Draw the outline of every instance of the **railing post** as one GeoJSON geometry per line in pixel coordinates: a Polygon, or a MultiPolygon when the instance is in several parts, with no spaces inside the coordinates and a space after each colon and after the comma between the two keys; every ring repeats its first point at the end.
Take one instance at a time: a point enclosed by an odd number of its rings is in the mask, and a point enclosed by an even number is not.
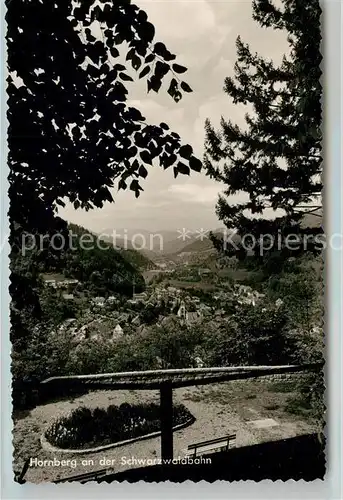
{"type": "Polygon", "coordinates": [[[173,411],[172,390],[172,386],[171,382],[163,382],[160,387],[160,400],[161,422],[161,456],[162,460],[173,459],[173,411]]]}

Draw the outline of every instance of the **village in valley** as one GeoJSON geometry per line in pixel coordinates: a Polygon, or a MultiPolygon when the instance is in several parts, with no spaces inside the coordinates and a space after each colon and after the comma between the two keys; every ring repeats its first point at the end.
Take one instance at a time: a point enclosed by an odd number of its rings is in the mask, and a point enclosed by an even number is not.
{"type": "MultiPolygon", "coordinates": [[[[173,326],[182,330],[206,326],[210,329],[216,329],[230,320],[231,313],[241,304],[249,304],[252,308],[264,298],[264,294],[260,293],[249,286],[220,279],[217,273],[206,267],[188,266],[188,262],[172,266],[162,265],[145,273],[146,286],[144,291],[136,292],[134,282],[132,286],[132,297],[123,299],[121,295],[89,296],[79,292],[80,282],[76,279],[54,279],[47,275],[45,282],[45,286],[56,291],[66,301],[78,304],[79,314],[65,320],[58,326],[58,331],[70,335],[75,346],[90,340],[113,343],[125,336],[147,336],[152,328],[173,326]],[[175,277],[181,275],[185,281],[179,281],[179,286],[170,285],[175,277]],[[194,281],[194,274],[198,276],[198,280],[194,281]]],[[[199,357],[195,357],[195,366],[203,367],[203,360],[199,357]]]]}
{"type": "Polygon", "coordinates": [[[11,384],[5,384],[13,424],[5,450],[12,451],[12,483],[74,482],[143,482],[238,481],[309,482],[326,477],[324,343],[326,332],[323,274],[325,250],[337,248],[324,232],[323,207],[321,6],[319,0],[254,0],[241,2],[133,1],[7,0],[8,165],[9,229],[3,240],[9,256],[10,327],[6,341],[11,347],[11,384]]]}

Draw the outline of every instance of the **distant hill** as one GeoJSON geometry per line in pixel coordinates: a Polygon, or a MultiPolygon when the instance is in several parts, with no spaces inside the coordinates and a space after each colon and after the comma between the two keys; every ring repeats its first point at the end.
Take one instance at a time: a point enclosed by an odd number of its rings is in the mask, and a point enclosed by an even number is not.
{"type": "MultiPolygon", "coordinates": [[[[154,260],[154,257],[172,254],[179,252],[186,244],[196,240],[197,233],[193,232],[189,232],[185,237],[182,237],[182,229],[178,230],[164,230],[150,231],[142,229],[131,229],[133,230],[116,229],[116,233],[118,236],[116,239],[116,245],[128,248],[132,247],[132,240],[141,248],[139,252],[144,254],[150,259],[154,260]]],[[[104,229],[101,234],[107,234],[110,239],[114,229],[104,229]]]]}
{"type": "Polygon", "coordinates": [[[100,239],[107,242],[112,246],[130,263],[138,270],[146,270],[154,268],[154,264],[145,251],[136,250],[130,240],[126,238],[116,238],[114,243],[110,236],[105,236],[101,234],[101,238],[100,239]]]}
{"type": "MultiPolygon", "coordinates": [[[[217,255],[218,253],[210,238],[208,233],[202,237],[198,232],[193,236],[192,240],[182,247],[180,251],[170,256],[173,260],[178,261],[185,260],[191,264],[192,263],[202,262],[207,259],[212,255],[217,255]]],[[[218,229],[211,232],[215,237],[219,239],[223,238],[223,229],[218,229]]]]}
{"type": "MultiPolygon", "coordinates": [[[[109,291],[129,295],[132,291],[132,285],[134,282],[137,290],[144,289],[144,281],[143,277],[139,271],[138,263],[141,263],[141,259],[145,259],[145,256],[135,255],[134,251],[114,249],[109,241],[107,249],[101,248],[96,244],[92,245],[88,239],[83,249],[80,244],[80,237],[84,234],[94,237],[94,242],[97,240],[98,236],[84,228],[70,223],[68,227],[73,234],[79,235],[79,239],[74,238],[73,242],[76,248],[67,250],[57,263],[60,271],[66,276],[75,278],[84,283],[88,282],[92,283],[95,287],[102,288],[109,291]]],[[[106,241],[103,240],[102,247],[106,241]]]]}
{"type": "Polygon", "coordinates": [[[212,241],[210,239],[206,238],[206,239],[201,240],[199,239],[195,239],[197,240],[193,241],[182,248],[180,253],[198,252],[202,252],[214,249],[212,241]]]}
{"type": "MultiPolygon", "coordinates": [[[[194,240],[189,243],[188,243],[183,247],[181,251],[184,252],[203,252],[213,250],[215,250],[214,246],[210,238],[209,237],[209,233],[208,233],[202,238],[201,239],[201,235],[197,234],[194,240]]],[[[223,234],[223,231],[219,230],[215,230],[217,231],[213,231],[214,236],[218,237],[216,238],[221,238],[223,234]]]]}
{"type": "Polygon", "coordinates": [[[180,252],[184,249],[186,241],[190,243],[196,241],[194,235],[189,238],[187,238],[187,240],[177,237],[180,236],[176,234],[175,238],[172,240],[168,241],[164,241],[163,249],[162,253],[171,257],[180,252]]]}
{"type": "Polygon", "coordinates": [[[323,224],[323,211],[321,208],[312,213],[309,213],[304,216],[302,220],[301,225],[303,228],[320,228],[323,224]]]}
{"type": "Polygon", "coordinates": [[[155,268],[155,266],[153,262],[140,251],[139,251],[132,249],[120,249],[119,252],[124,258],[127,261],[137,269],[140,270],[147,270],[155,268]]]}
{"type": "MultiPolygon", "coordinates": [[[[168,232],[168,239],[164,239],[163,254],[168,256],[174,258],[176,254],[183,253],[208,251],[213,249],[213,245],[208,236],[209,232],[204,232],[203,236],[202,238],[202,233],[198,232],[189,231],[184,234],[180,231],[168,232]]],[[[217,234],[219,234],[218,230],[213,231],[217,234]]]]}

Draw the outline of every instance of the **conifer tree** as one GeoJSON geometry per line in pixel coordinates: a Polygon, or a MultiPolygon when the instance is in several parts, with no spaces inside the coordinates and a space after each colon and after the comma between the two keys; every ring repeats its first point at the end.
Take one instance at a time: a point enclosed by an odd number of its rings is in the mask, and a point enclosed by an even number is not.
{"type": "Polygon", "coordinates": [[[204,165],[208,175],[225,184],[226,189],[217,204],[217,214],[227,228],[234,228],[241,234],[251,233],[257,235],[280,231],[304,232],[301,221],[305,214],[318,211],[322,187],[321,174],[321,87],[320,20],[321,10],[318,0],[282,0],[281,7],[275,7],[272,0],[253,0],[253,17],[262,27],[274,30],[286,30],[290,50],[278,65],[252,51],[250,46],[237,37],[237,61],[234,67],[234,77],[225,78],[224,91],[235,104],[249,105],[253,111],[245,115],[245,128],[240,128],[229,119],[222,117],[219,131],[215,130],[210,121],[206,121],[206,132],[204,165]],[[242,193],[242,201],[232,204],[227,196],[242,193]],[[275,210],[275,217],[271,219],[265,209],[275,210]]]}

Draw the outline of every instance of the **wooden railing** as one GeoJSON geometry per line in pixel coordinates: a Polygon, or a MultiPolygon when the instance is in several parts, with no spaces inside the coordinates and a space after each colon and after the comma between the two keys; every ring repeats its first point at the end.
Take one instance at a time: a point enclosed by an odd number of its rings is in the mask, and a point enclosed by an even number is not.
{"type": "Polygon", "coordinates": [[[60,385],[62,383],[64,387],[77,385],[89,388],[106,389],[129,389],[133,388],[138,389],[159,389],[160,385],[167,382],[171,384],[173,388],[198,385],[202,385],[216,382],[259,377],[264,376],[316,370],[321,370],[324,363],[314,363],[316,364],[296,365],[266,366],[211,367],[213,368],[194,368],[140,371],[128,372],[107,373],[54,377],[44,380],[41,384],[44,386],[60,385]]]}
{"type": "Polygon", "coordinates": [[[173,409],[172,392],[173,388],[201,385],[225,381],[246,379],[272,375],[322,370],[324,363],[314,363],[316,364],[273,366],[250,366],[178,369],[166,370],[157,370],[96,374],[71,376],[53,377],[43,381],[42,386],[47,392],[52,386],[66,388],[67,386],[72,387],[92,389],[158,389],[160,393],[161,415],[161,459],[173,459],[173,428],[172,415],[173,409]]]}

